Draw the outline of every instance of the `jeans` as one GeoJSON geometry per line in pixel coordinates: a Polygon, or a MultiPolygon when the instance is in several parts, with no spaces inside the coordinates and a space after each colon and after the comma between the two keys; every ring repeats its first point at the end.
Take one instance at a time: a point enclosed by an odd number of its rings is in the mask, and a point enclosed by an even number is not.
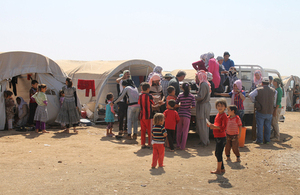
{"type": "Polygon", "coordinates": [[[263,143],[263,136],[265,140],[265,142],[270,142],[271,130],[272,114],[261,114],[260,112],[256,111],[256,115],[257,131],[257,137],[256,142],[259,143],[263,143]]]}
{"type": "Polygon", "coordinates": [[[128,134],[131,134],[132,132],[132,122],[133,124],[133,130],[135,134],[137,133],[138,125],[138,118],[140,110],[140,107],[137,103],[137,106],[133,105],[135,106],[128,106],[127,115],[127,120],[128,134]]]}

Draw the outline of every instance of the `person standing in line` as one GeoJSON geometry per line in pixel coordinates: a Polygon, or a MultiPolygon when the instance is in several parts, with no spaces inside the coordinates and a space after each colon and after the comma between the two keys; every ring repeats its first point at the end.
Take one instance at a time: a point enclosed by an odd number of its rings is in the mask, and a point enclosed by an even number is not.
{"type": "Polygon", "coordinates": [[[4,91],[5,103],[6,121],[7,119],[8,130],[12,130],[13,128],[13,120],[15,112],[14,111],[15,104],[13,98],[12,99],[13,93],[10,91],[4,91]]]}
{"type": "Polygon", "coordinates": [[[112,93],[108,93],[106,97],[105,104],[106,102],[106,108],[105,121],[107,124],[107,131],[106,136],[108,137],[112,137],[115,135],[112,132],[113,127],[114,123],[114,119],[115,111],[114,111],[112,102],[114,99],[114,97],[112,93]]]}
{"type": "Polygon", "coordinates": [[[179,82],[184,80],[185,76],[186,76],[186,72],[181,70],[177,72],[176,77],[172,78],[169,82],[169,86],[173,86],[175,89],[175,95],[178,96],[180,92],[180,86],[179,82]]]}
{"type": "Polygon", "coordinates": [[[161,82],[161,83],[163,94],[165,98],[165,101],[168,95],[167,89],[169,85],[169,81],[173,78],[172,74],[168,73],[162,78],[164,78],[161,82]]]}
{"type": "Polygon", "coordinates": [[[249,95],[250,98],[253,103],[254,101],[254,105],[256,109],[257,137],[255,142],[253,143],[259,144],[263,144],[264,139],[266,144],[269,144],[270,141],[271,129],[272,116],[274,111],[274,105],[276,104],[276,100],[277,92],[275,89],[269,87],[269,78],[265,76],[262,80],[262,87],[259,87],[252,91],[249,95]]]}
{"type": "Polygon", "coordinates": [[[278,124],[280,116],[281,110],[281,104],[283,92],[282,89],[283,85],[281,79],[277,78],[276,77],[273,81],[273,85],[277,92],[276,108],[275,106],[272,119],[272,126],[274,130],[274,138],[271,140],[274,141],[279,142],[280,140],[280,135],[279,126],[278,124]]]}
{"type": "Polygon", "coordinates": [[[63,132],[68,133],[69,133],[70,127],[72,124],[74,133],[79,133],[76,129],[76,124],[77,126],[80,121],[80,117],[77,102],[78,97],[77,96],[76,89],[73,85],[71,78],[67,78],[66,80],[66,84],[67,85],[62,88],[62,92],[63,90],[65,95],[61,108],[55,121],[56,122],[66,126],[66,130],[63,132]]]}
{"type": "Polygon", "coordinates": [[[18,106],[16,110],[17,114],[17,116],[18,116],[16,121],[15,121],[17,126],[21,127],[26,125],[26,124],[28,120],[28,112],[29,114],[28,109],[29,111],[28,106],[28,105],[24,100],[22,97],[17,97],[16,99],[18,106]]]}
{"type": "Polygon", "coordinates": [[[162,73],[163,68],[159,66],[156,66],[153,70],[153,72],[149,73],[149,74],[146,81],[147,82],[149,83],[151,78],[152,78],[153,74],[158,74],[160,78],[160,80],[161,82],[163,78],[162,73]]]}
{"type": "Polygon", "coordinates": [[[39,130],[42,130],[42,133],[48,133],[50,132],[46,131],[46,123],[48,119],[48,115],[47,106],[48,103],[46,94],[45,94],[47,87],[45,84],[41,84],[38,88],[38,92],[37,92],[32,96],[35,100],[38,105],[38,106],[35,113],[34,119],[36,122],[36,131],[38,134],[39,130]]]}
{"type": "Polygon", "coordinates": [[[195,107],[195,98],[190,92],[190,87],[188,83],[184,82],[182,86],[184,92],[179,95],[176,101],[176,104],[180,106],[178,112],[180,119],[180,120],[177,126],[177,142],[176,140],[177,145],[177,149],[184,150],[185,150],[186,143],[188,135],[190,124],[191,113],[191,109],[195,107]]]}
{"type": "Polygon", "coordinates": [[[229,52],[226,51],[226,53],[225,51],[223,56],[224,58],[223,64],[225,68],[225,70],[229,71],[230,67],[234,67],[235,65],[233,60],[229,59],[230,55],[229,52]]]}
{"type": "Polygon", "coordinates": [[[211,107],[210,102],[210,94],[211,90],[210,88],[210,84],[207,79],[207,74],[203,69],[196,74],[196,79],[199,84],[199,89],[195,98],[197,103],[196,104],[196,131],[199,135],[200,141],[198,145],[207,146],[208,146],[210,142],[209,139],[209,129],[206,125],[206,120],[209,120],[210,116],[211,107]]]}
{"type": "Polygon", "coordinates": [[[33,122],[34,124],[34,117],[37,106],[38,106],[34,98],[31,97],[37,92],[38,82],[37,80],[32,80],[31,82],[31,86],[32,86],[30,90],[29,91],[29,96],[30,100],[29,105],[29,117],[28,122],[29,126],[33,127],[34,126],[33,122]]]}

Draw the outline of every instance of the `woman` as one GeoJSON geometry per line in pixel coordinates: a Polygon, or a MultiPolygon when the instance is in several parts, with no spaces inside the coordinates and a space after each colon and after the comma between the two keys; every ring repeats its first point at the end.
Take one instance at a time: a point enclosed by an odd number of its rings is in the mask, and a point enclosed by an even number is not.
{"type": "Polygon", "coordinates": [[[219,68],[219,64],[216,61],[214,57],[214,55],[212,52],[208,54],[207,59],[209,59],[208,66],[208,72],[212,73],[213,77],[212,81],[214,84],[216,89],[219,88],[220,82],[219,68]]]}
{"type": "Polygon", "coordinates": [[[193,68],[197,71],[202,70],[204,70],[206,72],[208,71],[206,67],[205,66],[205,59],[207,54],[202,54],[200,57],[200,61],[199,61],[192,63],[193,68]]]}
{"type": "Polygon", "coordinates": [[[219,88],[215,90],[219,93],[223,93],[224,91],[224,83],[226,78],[225,74],[229,73],[228,72],[222,64],[224,60],[224,58],[220,56],[219,55],[216,59],[219,64],[219,68],[220,82],[219,88]]]}
{"type": "Polygon", "coordinates": [[[78,109],[77,100],[78,98],[76,93],[76,89],[73,85],[71,78],[67,78],[66,81],[66,85],[68,86],[64,86],[62,89],[63,92],[64,90],[65,97],[58,115],[55,121],[63,125],[64,123],[66,127],[65,133],[69,133],[70,126],[72,125],[73,127],[74,133],[78,133],[77,129],[76,131],[76,126],[80,121],[79,111],[78,109]]]}
{"type": "Polygon", "coordinates": [[[254,74],[253,81],[251,89],[251,91],[262,85],[262,74],[260,70],[256,70],[254,74]]]}
{"type": "Polygon", "coordinates": [[[236,69],[234,67],[230,67],[228,74],[228,76],[225,82],[224,81],[224,86],[226,86],[227,84],[228,87],[226,91],[226,93],[228,93],[233,90],[233,86],[235,81],[239,79],[237,78],[236,73],[236,69]]]}
{"type": "Polygon", "coordinates": [[[17,97],[16,100],[18,105],[17,110],[17,115],[18,117],[16,122],[17,126],[21,126],[19,127],[26,125],[28,119],[29,113],[28,105],[24,100],[22,97],[17,97]]]}
{"type": "Polygon", "coordinates": [[[149,83],[150,85],[150,89],[149,93],[153,96],[154,103],[159,106],[156,106],[152,108],[152,109],[154,113],[161,112],[161,106],[164,102],[164,97],[162,89],[162,86],[160,84],[160,76],[158,74],[154,73],[150,79],[149,83]]]}
{"type": "Polygon", "coordinates": [[[280,133],[278,123],[281,111],[281,103],[283,92],[282,90],[283,86],[281,79],[277,78],[276,77],[273,81],[274,88],[276,89],[277,93],[277,95],[276,106],[274,110],[272,119],[272,123],[271,123],[274,130],[274,139],[273,137],[272,141],[280,141],[280,133]]]}
{"type": "Polygon", "coordinates": [[[127,119],[127,126],[128,128],[127,133],[128,131],[127,139],[132,139],[131,137],[132,129],[132,123],[133,125],[133,132],[134,130],[133,139],[138,139],[137,138],[138,118],[140,110],[140,105],[138,104],[139,94],[138,90],[135,85],[133,81],[130,79],[126,79],[128,80],[124,80],[122,83],[123,90],[121,94],[113,103],[117,103],[123,99],[126,94],[128,97],[128,102],[127,119]]]}
{"type": "Polygon", "coordinates": [[[215,86],[212,80],[213,80],[213,76],[210,72],[206,72],[207,74],[207,79],[210,84],[211,91],[211,95],[209,96],[214,97],[215,97],[215,86]]]}
{"type": "Polygon", "coordinates": [[[162,67],[158,66],[156,66],[153,70],[153,72],[152,72],[148,75],[146,83],[147,82],[149,82],[153,74],[158,74],[160,77],[160,82],[163,78],[162,73],[161,73],[163,69],[162,67]]]}
{"type": "Polygon", "coordinates": [[[200,142],[199,145],[206,146],[210,143],[209,138],[209,129],[206,124],[206,119],[209,120],[211,107],[210,102],[210,93],[211,89],[210,88],[210,84],[207,79],[207,74],[204,70],[200,70],[196,75],[197,82],[199,82],[199,88],[196,98],[195,96],[196,102],[196,120],[197,118],[196,126],[197,132],[200,138],[200,142]]]}

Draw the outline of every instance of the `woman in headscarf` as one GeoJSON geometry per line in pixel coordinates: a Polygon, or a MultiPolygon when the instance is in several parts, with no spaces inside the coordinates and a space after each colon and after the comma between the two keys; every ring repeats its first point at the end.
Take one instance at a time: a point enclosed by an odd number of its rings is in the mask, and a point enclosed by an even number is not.
{"type": "Polygon", "coordinates": [[[157,66],[152,70],[154,71],[150,73],[147,78],[146,82],[149,82],[151,78],[153,75],[154,74],[158,74],[160,77],[160,82],[163,78],[163,76],[161,72],[162,72],[163,68],[159,66],[157,66]]]}
{"type": "Polygon", "coordinates": [[[236,80],[238,80],[237,76],[236,75],[236,69],[234,67],[230,67],[228,74],[228,76],[225,82],[224,81],[224,86],[226,86],[227,84],[228,87],[226,91],[228,93],[233,90],[233,85],[236,80]]]}
{"type": "Polygon", "coordinates": [[[222,66],[222,64],[224,60],[224,58],[220,56],[219,55],[216,59],[219,64],[219,68],[220,82],[219,88],[215,90],[219,93],[223,93],[224,91],[224,84],[226,76],[224,75],[228,73],[225,68],[223,64],[222,66]]]}
{"type": "Polygon", "coordinates": [[[262,85],[262,78],[263,80],[262,74],[260,70],[256,70],[254,74],[253,81],[251,89],[251,91],[262,85]]]}
{"type": "Polygon", "coordinates": [[[22,97],[17,97],[16,100],[18,105],[17,110],[17,114],[18,118],[16,123],[18,127],[19,126],[21,127],[25,125],[26,125],[28,118],[29,114],[28,109],[28,105],[24,100],[22,97]]]}
{"type": "Polygon", "coordinates": [[[236,80],[233,85],[233,90],[231,92],[227,93],[216,93],[214,94],[226,97],[231,97],[231,105],[236,105],[237,107],[237,114],[240,118],[242,122],[243,121],[244,111],[244,107],[243,102],[245,99],[245,95],[246,95],[244,90],[242,90],[242,81],[240,80],[236,80]]]}
{"type": "Polygon", "coordinates": [[[160,84],[160,75],[156,73],[154,73],[150,79],[149,81],[150,87],[150,91],[149,93],[153,96],[153,100],[156,105],[156,106],[152,108],[152,110],[154,113],[161,112],[161,106],[164,102],[164,97],[162,89],[162,86],[160,84]]]}
{"type": "Polygon", "coordinates": [[[192,63],[193,68],[197,71],[202,70],[204,70],[206,72],[208,71],[206,67],[205,66],[205,59],[207,54],[202,54],[200,57],[200,61],[199,61],[192,63]]]}
{"type": "Polygon", "coordinates": [[[214,57],[214,53],[213,52],[209,52],[207,55],[208,65],[208,72],[212,73],[213,77],[212,81],[214,84],[215,88],[218,88],[220,84],[219,66],[219,65],[216,61],[214,57]]]}
{"type": "Polygon", "coordinates": [[[199,89],[195,98],[196,102],[196,129],[198,134],[200,138],[200,142],[199,145],[206,146],[210,143],[209,138],[209,129],[206,124],[206,119],[209,120],[210,116],[211,106],[209,100],[210,102],[210,96],[211,88],[210,84],[207,79],[207,73],[203,70],[201,70],[196,73],[196,79],[198,84],[199,82],[199,89]]]}

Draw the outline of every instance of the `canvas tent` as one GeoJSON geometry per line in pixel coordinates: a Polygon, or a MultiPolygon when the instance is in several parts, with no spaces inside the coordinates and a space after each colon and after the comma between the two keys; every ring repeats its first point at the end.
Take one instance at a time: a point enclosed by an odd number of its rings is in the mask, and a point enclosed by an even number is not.
{"type": "Polygon", "coordinates": [[[98,115],[97,108],[104,108],[105,104],[106,94],[112,92],[115,98],[118,97],[116,84],[117,86],[116,80],[119,76],[124,70],[130,70],[132,78],[138,87],[140,83],[141,83],[150,72],[152,72],[155,65],[149,61],[143,60],[130,60],[108,61],[81,61],[61,60],[57,60],[57,64],[64,69],[68,76],[72,78],[74,86],[77,88],[77,94],[79,98],[82,105],[89,104],[89,109],[94,112],[94,120],[98,120],[98,115]]]}
{"type": "MultiPolygon", "coordinates": [[[[60,107],[58,92],[62,87],[67,75],[54,61],[42,55],[36,53],[26,52],[12,52],[0,53],[0,92],[1,90],[0,98],[0,130],[4,130],[5,120],[6,122],[5,113],[5,101],[3,93],[5,90],[9,90],[14,91],[9,86],[9,82],[13,77],[17,78],[17,82],[16,87],[17,96],[21,96],[27,102],[29,102],[29,91],[31,87],[30,73],[32,79],[36,79],[39,83],[43,83],[47,85],[47,93],[48,103],[47,107],[52,109],[48,109],[48,114],[49,118],[48,123],[53,123],[56,118],[58,112],[60,107]]],[[[13,96],[14,100],[17,97],[13,96]]]]}
{"type": "Polygon", "coordinates": [[[292,75],[290,76],[289,76],[283,79],[284,89],[284,90],[286,93],[287,100],[286,102],[286,106],[289,111],[293,106],[293,90],[296,84],[300,85],[300,78],[298,76],[292,75]]]}

